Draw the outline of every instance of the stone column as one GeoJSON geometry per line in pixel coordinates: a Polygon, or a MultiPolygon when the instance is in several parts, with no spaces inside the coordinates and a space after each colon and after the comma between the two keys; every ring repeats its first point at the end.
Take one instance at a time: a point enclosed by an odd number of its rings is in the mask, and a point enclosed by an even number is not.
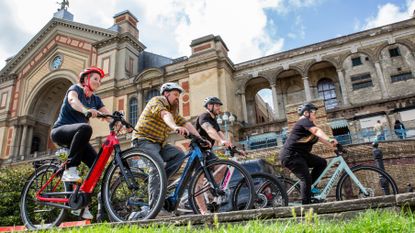
{"type": "Polygon", "coordinates": [[[140,88],[137,92],[137,98],[138,116],[138,118],[143,110],[143,98],[141,86],[140,88]]]}
{"type": "Polygon", "coordinates": [[[387,90],[384,76],[379,62],[375,62],[375,66],[377,75],[379,78],[381,91],[382,93],[382,98],[388,98],[389,96],[389,94],[387,90]]]}
{"type": "Polygon", "coordinates": [[[28,130],[27,144],[26,149],[26,154],[29,155],[31,151],[31,148],[33,136],[33,128],[34,130],[33,126],[27,126],[29,127],[28,130]]]}
{"type": "Polygon", "coordinates": [[[345,79],[343,73],[341,69],[337,70],[338,77],[340,85],[340,88],[342,93],[343,101],[343,105],[345,106],[349,106],[350,104],[347,90],[346,89],[345,79]]]}
{"type": "Polygon", "coordinates": [[[243,119],[245,123],[248,123],[248,114],[247,112],[246,99],[244,91],[243,93],[240,93],[241,97],[241,103],[243,115],[243,119]]]}
{"type": "Polygon", "coordinates": [[[13,141],[11,147],[11,153],[10,157],[15,161],[18,156],[20,143],[20,130],[21,128],[17,125],[14,126],[13,141]]]}
{"type": "Polygon", "coordinates": [[[274,116],[275,120],[280,118],[279,108],[277,95],[276,84],[271,84],[272,91],[273,105],[275,114],[274,116]]]}
{"type": "Polygon", "coordinates": [[[308,77],[303,77],[304,88],[306,97],[306,101],[310,101],[312,100],[310,87],[308,77]]]}
{"type": "Polygon", "coordinates": [[[19,156],[24,156],[26,151],[25,149],[26,149],[28,129],[28,126],[27,125],[23,125],[23,128],[22,139],[20,143],[19,156]]]}

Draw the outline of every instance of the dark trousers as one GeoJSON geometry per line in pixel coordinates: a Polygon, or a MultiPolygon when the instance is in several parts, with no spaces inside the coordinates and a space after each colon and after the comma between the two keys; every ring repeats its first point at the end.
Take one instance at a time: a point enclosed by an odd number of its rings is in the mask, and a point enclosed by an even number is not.
{"type": "Polygon", "coordinates": [[[61,146],[69,147],[68,161],[67,167],[76,167],[83,161],[90,169],[97,158],[97,153],[94,149],[89,142],[92,135],[92,129],[90,125],[85,123],[79,123],[77,124],[65,125],[57,127],[52,129],[51,133],[51,137],[54,142],[61,146]]]}
{"type": "MultiPolygon", "coordinates": [[[[134,139],[132,142],[134,147],[136,147],[140,150],[150,155],[160,164],[166,168],[166,174],[168,178],[175,174],[180,168],[182,164],[185,154],[180,150],[176,147],[168,144],[164,146],[150,141],[145,139],[134,139]]],[[[154,166],[150,166],[149,175],[148,189],[149,195],[149,204],[152,209],[158,196],[159,190],[160,180],[157,172],[154,166]]]]}
{"type": "Polygon", "coordinates": [[[302,200],[302,204],[307,204],[311,203],[311,186],[318,178],[322,173],[326,167],[327,163],[325,159],[310,153],[301,153],[290,151],[282,151],[281,158],[281,163],[292,172],[300,179],[300,187],[302,200]],[[309,168],[313,168],[310,175],[309,168]]]}

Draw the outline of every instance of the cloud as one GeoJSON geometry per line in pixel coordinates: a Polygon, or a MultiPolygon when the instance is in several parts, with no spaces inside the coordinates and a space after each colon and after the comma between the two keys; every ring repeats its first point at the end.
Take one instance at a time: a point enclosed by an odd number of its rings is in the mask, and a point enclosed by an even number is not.
{"type": "MultiPolygon", "coordinates": [[[[98,5],[94,2],[89,1],[71,0],[69,10],[74,16],[74,21],[103,28],[109,28],[113,23],[113,15],[127,9],[139,19],[138,27],[140,31],[140,40],[147,46],[147,50],[172,58],[181,56],[190,55],[190,44],[192,40],[209,34],[220,35],[230,50],[229,55],[232,61],[236,63],[279,52],[283,49],[285,38],[277,34],[278,23],[272,19],[275,14],[283,14],[300,7],[309,7],[325,0],[246,0],[242,1],[236,0],[221,1],[217,0],[194,0],[190,1],[178,0],[159,0],[155,1],[141,0],[101,0],[98,5]]],[[[0,2],[0,26],[2,34],[0,38],[0,68],[4,66],[4,59],[18,53],[28,42],[51,18],[59,6],[53,2],[22,0],[17,1],[8,0],[0,2]]],[[[304,37],[304,27],[300,30],[293,32],[297,37],[304,37]]]]}
{"type": "Polygon", "coordinates": [[[400,7],[392,3],[387,3],[378,7],[378,11],[376,16],[366,19],[366,24],[361,28],[364,29],[364,30],[385,25],[389,24],[408,19],[411,17],[415,8],[415,0],[407,0],[406,5],[404,9],[398,8],[400,7]]]}
{"type": "MultiPolygon", "coordinates": [[[[200,37],[211,34],[220,35],[227,45],[230,50],[229,55],[234,62],[240,62],[280,51],[283,47],[284,39],[277,37],[273,31],[267,30],[267,26],[273,23],[271,19],[266,16],[265,9],[276,10],[281,4],[281,0],[248,0],[244,1],[230,0],[226,1],[214,0],[175,1],[161,1],[161,5],[152,1],[143,1],[138,4],[144,9],[144,12],[152,12],[152,14],[144,15],[143,24],[151,24],[158,29],[152,31],[151,40],[152,44],[148,46],[151,51],[151,47],[157,47],[159,51],[164,50],[168,50],[177,56],[190,55],[190,49],[189,45],[191,41],[200,37]],[[154,41],[168,42],[168,46],[161,44],[154,44],[154,41]],[[172,51],[172,48],[176,48],[176,51],[172,51]],[[166,40],[167,36],[171,40],[166,40]]],[[[146,40],[145,36],[150,36],[146,33],[143,33],[143,40],[146,40]]],[[[150,28],[146,26],[146,31],[150,28]]]]}

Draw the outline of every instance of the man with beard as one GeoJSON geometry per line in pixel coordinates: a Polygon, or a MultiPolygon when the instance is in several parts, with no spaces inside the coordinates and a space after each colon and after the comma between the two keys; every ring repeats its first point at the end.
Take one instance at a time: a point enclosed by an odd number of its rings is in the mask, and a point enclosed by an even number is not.
{"type": "MultiPolygon", "coordinates": [[[[181,163],[176,163],[185,157],[184,152],[172,145],[164,143],[170,131],[173,131],[181,135],[186,135],[190,133],[196,136],[200,137],[200,135],[190,122],[187,122],[183,117],[179,115],[179,99],[180,95],[183,91],[182,87],[176,83],[169,82],[162,85],[160,91],[160,96],[153,97],[148,103],[140,116],[138,121],[135,127],[136,131],[134,134],[132,142],[133,146],[137,147],[141,150],[149,154],[154,158],[158,160],[160,164],[165,164],[167,179],[179,170],[181,163]]],[[[158,192],[159,179],[155,173],[152,175],[150,170],[149,179],[149,192],[150,198],[149,202],[150,208],[153,207],[155,198],[158,192]]],[[[140,212],[134,212],[129,216],[129,220],[133,220],[145,217],[150,210],[145,208],[140,212]]]]}

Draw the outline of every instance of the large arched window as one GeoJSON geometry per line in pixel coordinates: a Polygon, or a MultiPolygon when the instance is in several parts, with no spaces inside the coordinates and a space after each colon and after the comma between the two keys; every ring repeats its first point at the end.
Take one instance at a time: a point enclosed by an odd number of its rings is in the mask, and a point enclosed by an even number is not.
{"type": "Polygon", "coordinates": [[[138,103],[137,98],[134,97],[130,99],[129,104],[129,120],[131,124],[135,126],[136,123],[138,119],[138,103]]]}
{"type": "Polygon", "coordinates": [[[336,96],[335,86],[333,82],[329,79],[325,78],[319,81],[317,85],[318,93],[320,98],[324,99],[326,109],[331,109],[335,108],[338,104],[336,96]]]}
{"type": "Polygon", "coordinates": [[[149,100],[155,96],[158,96],[159,94],[159,90],[157,89],[153,89],[149,91],[148,92],[145,99],[146,103],[149,101],[151,101],[149,100]]]}

